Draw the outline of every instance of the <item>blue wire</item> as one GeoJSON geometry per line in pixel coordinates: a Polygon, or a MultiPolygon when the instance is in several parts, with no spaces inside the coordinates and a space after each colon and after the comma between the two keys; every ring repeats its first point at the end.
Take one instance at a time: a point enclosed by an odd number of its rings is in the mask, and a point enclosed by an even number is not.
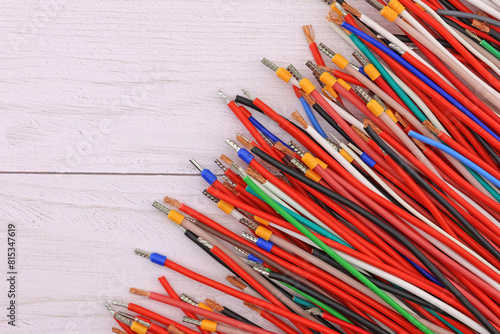
{"type": "Polygon", "coordinates": [[[436,284],[442,287],[444,286],[433,276],[433,275],[423,268],[418,265],[402,254],[399,254],[404,258],[413,266],[426,278],[436,284]]]}
{"type": "Polygon", "coordinates": [[[429,145],[437,148],[447,153],[455,158],[464,164],[472,169],[484,178],[492,183],[497,187],[500,187],[500,181],[487,172],[483,169],[477,165],[454,150],[443,144],[437,141],[428,138],[424,136],[413,131],[409,131],[408,134],[409,136],[417,139],[429,145]]]}
{"type": "Polygon", "coordinates": [[[299,99],[311,123],[314,128],[323,138],[327,138],[327,136],[319,124],[312,111],[309,105],[305,99],[304,97],[300,97],[299,99]]]}
{"type": "MultiPolygon", "coordinates": [[[[315,232],[325,237],[335,241],[344,245],[350,248],[355,249],[344,241],[335,235],[318,225],[304,217],[276,202],[279,205],[285,210],[302,224],[309,228],[315,232]]],[[[247,186],[245,189],[247,192],[261,199],[258,195],[254,190],[247,186]]]]}
{"type": "Polygon", "coordinates": [[[262,133],[274,142],[280,142],[284,145],[290,149],[293,149],[276,136],[266,128],[252,116],[251,115],[248,119],[256,129],[262,133]]]}
{"type": "Polygon", "coordinates": [[[483,123],[472,113],[449,94],[407,61],[391,49],[382,43],[358,29],[344,21],[341,26],[373,45],[385,53],[405,67],[413,74],[437,92],[458,109],[461,111],[495,138],[500,141],[500,137],[483,123]]]}

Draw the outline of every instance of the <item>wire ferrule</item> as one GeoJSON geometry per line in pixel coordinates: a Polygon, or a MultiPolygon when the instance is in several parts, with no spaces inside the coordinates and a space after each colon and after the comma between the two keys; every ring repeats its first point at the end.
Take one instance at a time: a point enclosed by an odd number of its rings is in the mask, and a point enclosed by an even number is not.
{"type": "Polygon", "coordinates": [[[165,263],[167,259],[167,257],[163,255],[156,253],[151,253],[149,258],[151,262],[152,262],[159,265],[163,266],[165,263]]]}

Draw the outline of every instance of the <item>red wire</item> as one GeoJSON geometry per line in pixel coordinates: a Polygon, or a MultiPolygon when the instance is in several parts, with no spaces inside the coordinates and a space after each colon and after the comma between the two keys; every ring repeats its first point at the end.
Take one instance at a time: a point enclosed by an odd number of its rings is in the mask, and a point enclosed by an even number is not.
{"type": "MultiPolygon", "coordinates": [[[[164,266],[182,274],[187,277],[225,293],[241,300],[246,301],[274,313],[284,317],[295,323],[299,323],[309,328],[325,333],[334,334],[338,334],[337,332],[315,322],[297,315],[287,310],[265,301],[242,292],[196,273],[170,260],[166,260],[164,266]]],[[[194,313],[216,320],[215,317],[224,318],[232,319],[220,314],[214,313],[162,295],[154,293],[150,293],[150,298],[166,303],[170,305],[189,310],[194,313]]],[[[230,322],[220,321],[230,325],[230,322]]],[[[259,329],[261,331],[265,330],[259,329]]]]}
{"type": "MultiPolygon", "coordinates": [[[[165,277],[166,276],[161,276],[163,277],[158,278],[159,281],[161,285],[162,285],[166,292],[169,296],[178,300],[182,300],[180,298],[169,283],[165,277]]],[[[185,311],[186,316],[190,317],[191,318],[198,319],[196,315],[194,313],[185,311]]],[[[201,326],[197,326],[201,333],[206,334],[211,334],[208,331],[201,329],[201,326]]]]}
{"type": "Polygon", "coordinates": [[[478,70],[481,75],[485,78],[487,82],[491,84],[498,90],[500,90],[500,82],[478,62],[474,56],[459,42],[442,26],[436,21],[420,7],[408,0],[401,0],[400,2],[407,8],[411,10],[414,14],[420,17],[427,22],[427,23],[450,43],[454,49],[458,51],[461,55],[465,57],[472,66],[478,70]]]}
{"type": "MultiPolygon", "coordinates": [[[[427,280],[419,280],[414,276],[401,271],[400,267],[395,268],[388,265],[377,258],[370,258],[353,249],[317,234],[313,233],[322,241],[332,248],[343,252],[378,268],[402,279],[432,294],[458,309],[465,314],[471,314],[452,296],[450,292],[439,286],[427,280]]],[[[184,204],[181,203],[180,210],[196,219],[201,221],[220,232],[224,234],[229,235],[260,253],[263,252],[258,247],[230,231],[226,229],[207,217],[192,209],[184,204]]],[[[223,198],[225,195],[219,192],[214,188],[211,187],[206,190],[215,196],[221,196],[220,198],[234,205],[250,212],[262,218],[293,231],[298,232],[290,223],[279,219],[274,219],[263,212],[251,207],[245,207],[245,203],[239,202],[233,198],[223,198]]]]}
{"type": "Polygon", "coordinates": [[[366,332],[368,331],[361,329],[361,331],[358,327],[346,322],[341,321],[340,319],[335,317],[327,312],[324,312],[322,318],[328,321],[338,325],[344,328],[353,330],[357,333],[362,334],[370,334],[370,332],[366,332]]]}
{"type": "Polygon", "coordinates": [[[309,46],[315,61],[317,65],[321,66],[325,66],[325,64],[320,52],[315,42],[312,42],[309,46]]]}
{"type": "Polygon", "coordinates": [[[263,318],[267,320],[288,334],[300,334],[284,322],[277,317],[265,310],[261,310],[260,314],[263,318]]]}
{"type": "Polygon", "coordinates": [[[337,69],[334,69],[332,74],[336,77],[342,79],[347,82],[364,88],[367,89],[367,87],[355,77],[349,74],[344,72],[337,69]]]}
{"type": "Polygon", "coordinates": [[[187,334],[200,334],[195,331],[176,322],[170,319],[153,312],[145,308],[133,303],[128,303],[128,310],[140,314],[157,322],[167,326],[172,325],[181,330],[187,334]]]}

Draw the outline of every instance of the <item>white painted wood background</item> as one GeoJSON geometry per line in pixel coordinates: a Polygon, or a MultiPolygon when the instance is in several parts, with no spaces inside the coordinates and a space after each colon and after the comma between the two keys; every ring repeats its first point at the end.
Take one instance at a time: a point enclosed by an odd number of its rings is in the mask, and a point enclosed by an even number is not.
{"type": "MultiPolygon", "coordinates": [[[[162,292],[156,278],[165,274],[176,290],[198,298],[212,297],[236,310],[247,311],[237,301],[152,264],[132,254],[135,247],[162,252],[173,260],[221,281],[228,273],[186,239],[151,203],[167,194],[181,200],[219,220],[236,231],[241,230],[200,194],[205,184],[187,160],[191,157],[215,171],[212,160],[224,153],[233,156],[223,139],[244,130],[217,94],[218,88],[234,96],[243,86],[286,115],[301,107],[290,89],[259,62],[263,55],[283,66],[291,62],[308,74],[303,64],[311,57],[301,25],[313,23],[317,40],[348,56],[353,51],[329,28],[325,18],[328,8],[321,0],[283,1],[191,1],[129,0],[125,1],[55,0],[44,1],[22,0],[13,2],[2,0],[0,10],[0,268],[0,333],[109,333],[114,323],[102,304],[104,300],[118,299],[150,306],[179,321],[181,312],[128,295],[131,286],[162,292]],[[6,325],[6,231],[8,222],[17,226],[18,283],[17,288],[17,329],[6,325]]],[[[287,140],[285,135],[261,115],[255,116],[287,140]]],[[[362,9],[368,7],[362,1],[352,3],[362,9]]],[[[262,323],[258,316],[247,312],[251,319],[262,323]]]]}

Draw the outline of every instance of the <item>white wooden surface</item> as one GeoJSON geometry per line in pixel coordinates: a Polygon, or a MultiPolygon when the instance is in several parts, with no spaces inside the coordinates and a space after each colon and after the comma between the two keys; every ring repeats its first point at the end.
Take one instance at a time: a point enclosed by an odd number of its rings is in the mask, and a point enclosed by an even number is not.
{"type": "MultiPolygon", "coordinates": [[[[162,292],[156,278],[166,274],[176,290],[198,298],[213,297],[237,310],[245,310],[237,302],[132,255],[135,247],[163,252],[175,261],[222,281],[227,273],[185,239],[150,203],[169,194],[218,219],[234,229],[239,230],[200,194],[205,185],[187,160],[191,157],[215,171],[212,161],[222,153],[232,154],[222,141],[243,129],[216,93],[219,88],[234,96],[243,87],[262,98],[285,115],[301,108],[292,91],[259,62],[263,55],[283,66],[291,62],[306,73],[304,62],[311,58],[301,26],[313,23],[318,43],[322,41],[347,56],[353,51],[330,30],[325,19],[328,7],[320,0],[286,1],[190,1],[130,0],[126,1],[56,0],[45,1],[23,0],[12,2],[0,1],[0,102],[0,306],[6,305],[6,225],[11,222],[17,225],[18,283],[17,329],[6,325],[5,311],[0,311],[0,333],[108,333],[114,323],[102,305],[102,301],[113,299],[135,301],[147,306],[153,304],[129,295],[128,288],[133,286],[162,292]]],[[[179,321],[181,313],[169,308],[153,305],[179,321]]],[[[255,116],[279,135],[284,134],[261,115],[255,116]]],[[[366,8],[366,4],[357,1],[358,8],[366,8]]],[[[250,318],[260,322],[255,313],[250,318]]]]}

